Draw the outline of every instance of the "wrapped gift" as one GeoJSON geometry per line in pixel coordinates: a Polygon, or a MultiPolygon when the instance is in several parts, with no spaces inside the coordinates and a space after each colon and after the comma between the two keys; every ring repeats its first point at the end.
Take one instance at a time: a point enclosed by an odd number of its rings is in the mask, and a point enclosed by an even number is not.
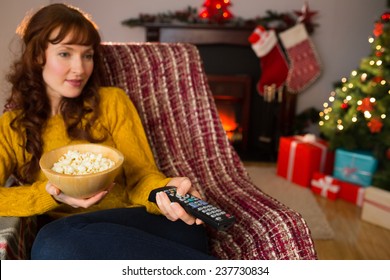
{"type": "Polygon", "coordinates": [[[342,149],[336,149],[333,176],[338,179],[349,182],[358,184],[363,186],[367,186],[371,185],[372,177],[377,168],[377,161],[370,152],[358,151],[349,151],[342,149]]]}
{"type": "Polygon", "coordinates": [[[338,196],[340,189],[339,181],[331,176],[319,172],[315,172],[313,175],[311,182],[311,190],[315,193],[332,200],[335,200],[338,196]]]}
{"type": "Polygon", "coordinates": [[[385,190],[374,187],[367,187],[365,192],[362,209],[362,214],[361,216],[362,220],[390,229],[390,192],[385,190]]]}
{"type": "Polygon", "coordinates": [[[356,205],[361,207],[362,205],[364,196],[365,188],[360,185],[340,180],[338,180],[339,186],[340,186],[340,190],[338,194],[338,198],[342,199],[349,202],[356,204],[356,205]]]}
{"type": "Polygon", "coordinates": [[[312,176],[316,171],[326,174],[332,174],[334,158],[334,153],[328,150],[328,143],[325,141],[310,134],[311,135],[284,137],[280,137],[279,146],[277,165],[277,174],[280,176],[285,178],[290,181],[302,186],[309,187],[312,176]]]}

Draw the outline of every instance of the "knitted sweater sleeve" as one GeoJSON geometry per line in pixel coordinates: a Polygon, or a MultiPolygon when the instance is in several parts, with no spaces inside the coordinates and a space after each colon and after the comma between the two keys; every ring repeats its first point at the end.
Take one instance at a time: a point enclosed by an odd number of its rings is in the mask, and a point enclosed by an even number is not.
{"type": "Polygon", "coordinates": [[[26,159],[25,158],[24,151],[21,145],[21,140],[17,133],[9,127],[14,115],[10,112],[6,112],[0,118],[0,202],[0,216],[30,216],[44,213],[58,206],[58,203],[46,192],[45,188],[47,181],[38,181],[30,185],[5,187],[5,183],[14,170],[20,167],[26,159]]]}
{"type": "Polygon", "coordinates": [[[133,205],[144,205],[149,213],[160,214],[158,207],[153,203],[148,202],[148,197],[151,190],[165,185],[169,182],[170,178],[168,178],[158,170],[141,121],[137,111],[134,105],[123,90],[116,88],[101,88],[102,104],[102,116],[106,116],[104,126],[109,130],[115,145],[117,149],[123,153],[125,158],[123,167],[126,180],[126,193],[128,201],[133,205]]]}

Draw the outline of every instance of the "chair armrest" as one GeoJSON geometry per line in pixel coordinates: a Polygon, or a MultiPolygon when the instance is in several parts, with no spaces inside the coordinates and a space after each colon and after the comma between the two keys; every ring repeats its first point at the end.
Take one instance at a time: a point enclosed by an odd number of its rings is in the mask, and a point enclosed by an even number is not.
{"type": "Polygon", "coordinates": [[[29,259],[31,247],[37,231],[37,220],[35,216],[31,217],[0,217],[0,260],[13,259],[29,259]]]}
{"type": "Polygon", "coordinates": [[[232,227],[225,232],[221,231],[218,232],[210,229],[212,253],[222,259],[241,259],[290,260],[294,259],[315,260],[317,257],[310,231],[301,215],[263,192],[250,182],[246,181],[236,182],[233,186],[226,186],[227,193],[223,195],[216,193],[208,193],[208,199],[219,205],[235,216],[237,221],[232,227]]]}

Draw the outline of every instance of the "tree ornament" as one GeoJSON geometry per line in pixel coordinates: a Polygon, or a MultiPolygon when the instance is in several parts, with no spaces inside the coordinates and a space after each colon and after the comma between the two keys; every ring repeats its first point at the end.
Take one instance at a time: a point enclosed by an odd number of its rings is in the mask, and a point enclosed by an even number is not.
{"type": "Polygon", "coordinates": [[[367,124],[368,127],[371,133],[377,133],[381,132],[383,125],[382,121],[378,118],[372,118],[367,124]]]}
{"type": "Polygon", "coordinates": [[[349,105],[348,104],[343,102],[341,105],[341,108],[345,110],[349,108],[349,105]]]}
{"type": "Polygon", "coordinates": [[[390,12],[386,12],[381,16],[381,20],[385,22],[389,22],[390,20],[390,12]]]}
{"type": "Polygon", "coordinates": [[[370,100],[371,99],[367,97],[362,100],[362,102],[357,108],[358,111],[362,111],[362,112],[366,111],[370,112],[374,109],[373,104],[370,100]]]}
{"type": "Polygon", "coordinates": [[[376,51],[375,53],[376,57],[381,57],[383,54],[383,52],[381,51],[376,51]]]}
{"type": "Polygon", "coordinates": [[[375,77],[373,77],[372,81],[376,83],[380,83],[383,79],[383,77],[377,76],[375,77]]]}
{"type": "Polygon", "coordinates": [[[381,22],[377,22],[376,24],[375,22],[373,33],[376,37],[379,37],[383,32],[383,24],[381,22]]]}

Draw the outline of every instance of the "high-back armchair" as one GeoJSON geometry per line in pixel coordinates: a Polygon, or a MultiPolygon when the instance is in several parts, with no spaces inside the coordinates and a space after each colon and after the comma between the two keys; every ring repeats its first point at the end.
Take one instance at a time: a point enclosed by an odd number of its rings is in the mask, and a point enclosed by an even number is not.
{"type": "MultiPolygon", "coordinates": [[[[264,193],[253,184],[240,159],[230,144],[222,127],[197,48],[193,45],[181,43],[119,43],[102,45],[105,66],[104,85],[120,87],[125,90],[135,105],[139,113],[158,166],[168,176],[187,176],[207,201],[218,206],[235,215],[236,223],[226,231],[217,231],[208,227],[212,254],[221,259],[317,259],[309,230],[302,216],[264,193]]],[[[34,218],[24,218],[0,217],[0,258],[26,258],[35,232],[34,218]]]]}

